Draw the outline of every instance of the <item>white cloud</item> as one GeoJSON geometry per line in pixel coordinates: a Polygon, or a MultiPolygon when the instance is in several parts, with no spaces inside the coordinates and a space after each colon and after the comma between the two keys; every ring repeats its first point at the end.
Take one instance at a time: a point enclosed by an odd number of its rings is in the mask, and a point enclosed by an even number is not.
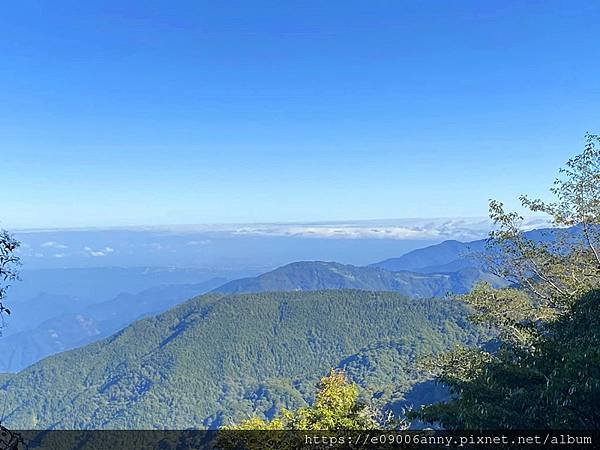
{"type": "Polygon", "coordinates": [[[236,235],[253,235],[340,239],[369,239],[422,240],[446,238],[477,239],[486,235],[490,228],[489,223],[471,223],[467,224],[453,221],[430,221],[432,222],[387,224],[356,223],[334,224],[262,226],[246,226],[233,231],[236,235]]]}
{"type": "Polygon", "coordinates": [[[69,247],[65,245],[54,241],[48,241],[41,244],[41,247],[45,248],[64,249],[68,248],[69,247]]]}
{"type": "MultiPolygon", "coordinates": [[[[373,221],[363,221],[340,223],[297,224],[276,224],[244,225],[230,231],[234,235],[250,235],[296,237],[343,239],[382,239],[405,240],[434,240],[441,239],[474,240],[486,237],[493,226],[492,222],[485,218],[452,218],[448,219],[408,219],[373,221]]],[[[524,230],[546,227],[550,224],[546,218],[527,218],[522,224],[524,230]]]]}
{"type": "Polygon", "coordinates": [[[88,246],[85,246],[83,250],[88,253],[89,256],[96,257],[104,257],[108,254],[115,252],[114,248],[108,246],[98,250],[95,250],[88,246]]]}
{"type": "Polygon", "coordinates": [[[203,240],[197,241],[199,240],[193,240],[186,243],[186,246],[200,246],[209,245],[211,242],[211,240],[210,240],[206,239],[208,240],[203,240]]]}

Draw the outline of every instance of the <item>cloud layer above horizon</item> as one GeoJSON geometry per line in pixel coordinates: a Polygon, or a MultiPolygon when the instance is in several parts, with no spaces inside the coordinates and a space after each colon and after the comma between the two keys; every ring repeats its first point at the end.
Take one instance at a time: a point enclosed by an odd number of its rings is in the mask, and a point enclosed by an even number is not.
{"type": "MultiPolygon", "coordinates": [[[[332,260],[354,264],[365,264],[389,257],[396,257],[410,250],[449,240],[470,241],[485,238],[494,225],[487,218],[441,218],[437,219],[407,219],[306,223],[199,225],[184,225],[98,229],[30,230],[14,231],[23,244],[19,251],[27,267],[131,266],[149,265],[160,266],[214,267],[234,267],[269,266],[300,260],[332,260]]],[[[542,218],[530,218],[523,221],[523,230],[548,227],[549,222],[542,218]]]]}

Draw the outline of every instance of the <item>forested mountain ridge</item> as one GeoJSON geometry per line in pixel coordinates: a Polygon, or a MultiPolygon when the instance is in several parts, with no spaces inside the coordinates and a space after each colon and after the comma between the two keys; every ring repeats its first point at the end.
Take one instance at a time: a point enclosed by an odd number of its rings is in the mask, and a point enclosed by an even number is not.
{"type": "MultiPolygon", "coordinates": [[[[202,283],[187,284],[181,283],[198,277],[201,281],[209,274],[205,271],[190,269],[141,268],[123,269],[118,268],[47,270],[27,271],[23,276],[30,284],[17,285],[14,312],[5,336],[0,342],[0,371],[15,372],[49,355],[90,343],[105,337],[141,317],[162,312],[178,303],[213,289],[221,293],[232,293],[332,289],[354,289],[398,292],[411,297],[427,298],[468,292],[476,281],[484,280],[495,284],[499,281],[477,268],[468,266],[436,273],[393,272],[377,267],[361,267],[332,262],[308,261],[288,264],[254,278],[238,279],[223,285],[219,278],[209,279],[202,283]],[[123,293],[115,296],[112,300],[99,302],[95,299],[109,296],[122,289],[169,281],[180,282],[166,286],[158,286],[135,295],[123,293]],[[35,279],[49,290],[34,297],[35,279]],[[102,279],[111,280],[104,290],[102,279]]],[[[425,256],[415,267],[434,261],[443,261],[445,257],[444,249],[449,244],[442,244],[420,250],[425,256]]],[[[451,247],[466,245],[455,241],[447,241],[455,243],[451,247]]]]}
{"type": "Polygon", "coordinates": [[[404,271],[400,272],[393,272],[377,267],[360,267],[333,262],[313,261],[304,261],[286,265],[256,277],[234,280],[214,290],[219,293],[237,293],[291,291],[305,291],[327,289],[353,289],[397,292],[410,297],[423,298],[440,297],[449,293],[460,294],[468,292],[476,281],[485,280],[495,284],[499,283],[498,279],[476,268],[470,267],[454,272],[446,273],[423,274],[404,271]]]}
{"type": "Polygon", "coordinates": [[[158,316],[141,320],[105,340],[50,357],[4,380],[0,388],[6,396],[5,424],[14,428],[165,428],[214,427],[257,413],[270,417],[282,406],[292,407],[302,405],[311,399],[316,381],[332,367],[344,368],[351,379],[367,390],[363,391],[364,398],[377,397],[381,403],[398,402],[413,385],[423,380],[423,375],[413,368],[417,356],[440,352],[458,343],[473,344],[479,339],[476,329],[466,321],[467,310],[459,303],[447,300],[410,299],[395,293],[339,290],[332,291],[272,293],[226,296],[213,294],[195,298],[158,316]]]}

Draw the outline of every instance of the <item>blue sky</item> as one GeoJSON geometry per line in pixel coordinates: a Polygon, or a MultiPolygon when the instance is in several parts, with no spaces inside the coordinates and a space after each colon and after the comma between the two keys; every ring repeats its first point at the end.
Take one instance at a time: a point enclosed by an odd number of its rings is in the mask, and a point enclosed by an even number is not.
{"type": "Polygon", "coordinates": [[[50,227],[235,222],[270,222],[419,217],[485,216],[489,197],[510,201],[521,192],[543,195],[563,161],[580,150],[585,131],[600,131],[600,76],[599,39],[600,5],[594,2],[557,1],[347,1],[84,1],[24,1],[5,4],[0,19],[0,146],[3,204],[0,225],[6,227],[50,227]]]}

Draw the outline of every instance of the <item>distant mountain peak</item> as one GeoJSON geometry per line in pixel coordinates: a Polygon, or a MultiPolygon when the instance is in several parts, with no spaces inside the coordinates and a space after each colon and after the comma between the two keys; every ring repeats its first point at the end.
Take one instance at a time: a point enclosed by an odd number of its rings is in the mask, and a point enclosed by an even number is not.
{"type": "Polygon", "coordinates": [[[479,278],[480,272],[477,268],[472,267],[467,271],[463,270],[447,273],[420,273],[403,270],[394,272],[375,266],[361,267],[334,262],[316,261],[301,261],[285,265],[258,276],[231,281],[213,291],[226,294],[239,293],[293,291],[313,291],[325,289],[355,289],[373,291],[382,291],[399,292],[408,296],[422,298],[443,296],[449,293],[461,294],[467,292],[479,278]]]}

